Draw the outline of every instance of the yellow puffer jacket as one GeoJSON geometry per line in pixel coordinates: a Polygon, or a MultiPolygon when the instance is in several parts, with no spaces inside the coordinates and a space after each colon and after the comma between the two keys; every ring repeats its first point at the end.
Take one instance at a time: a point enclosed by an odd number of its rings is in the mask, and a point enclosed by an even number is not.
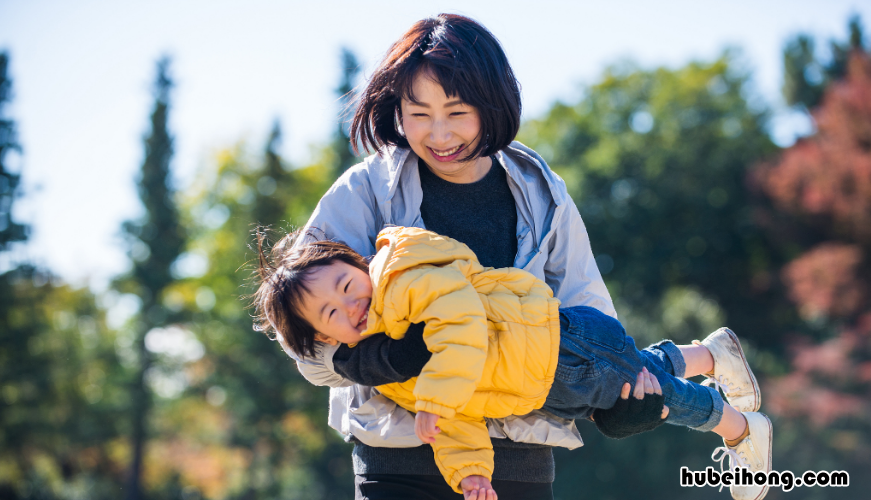
{"type": "Polygon", "coordinates": [[[380,392],[410,411],[425,411],[440,415],[438,424],[441,429],[433,446],[437,466],[453,489],[460,493],[459,483],[466,476],[478,474],[492,479],[493,453],[484,417],[502,418],[511,415],[522,415],[542,406],[552,384],[558,358],[559,338],[559,303],[548,286],[528,272],[514,268],[483,268],[470,248],[458,241],[416,228],[392,227],[380,231],[376,244],[377,254],[369,267],[373,283],[373,295],[365,334],[384,332],[394,338],[402,338],[411,323],[425,322],[424,339],[433,355],[419,376],[405,382],[378,386],[380,392]]]}

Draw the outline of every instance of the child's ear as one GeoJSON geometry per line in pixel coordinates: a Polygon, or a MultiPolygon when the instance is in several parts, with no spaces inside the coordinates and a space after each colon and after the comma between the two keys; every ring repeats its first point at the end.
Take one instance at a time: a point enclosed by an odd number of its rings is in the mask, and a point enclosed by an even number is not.
{"type": "Polygon", "coordinates": [[[327,336],[320,333],[316,333],[314,339],[317,341],[329,344],[330,345],[336,345],[339,343],[337,340],[327,336]]]}

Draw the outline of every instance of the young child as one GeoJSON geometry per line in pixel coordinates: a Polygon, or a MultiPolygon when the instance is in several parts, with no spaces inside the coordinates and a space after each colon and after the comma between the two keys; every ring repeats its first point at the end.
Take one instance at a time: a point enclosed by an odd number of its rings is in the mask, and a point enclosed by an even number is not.
{"type": "MultiPolygon", "coordinates": [[[[746,467],[753,471],[771,471],[772,425],[766,416],[757,412],[760,402],[759,388],[733,332],[722,328],[698,344],[678,347],[666,340],[640,351],[616,320],[589,307],[560,308],[550,289],[533,275],[515,268],[483,268],[467,245],[419,228],[388,227],[379,233],[376,244],[377,253],[371,263],[342,243],[323,241],[294,246],[292,234],[273,248],[274,266],[261,251],[259,271],[262,282],[254,297],[259,329],[272,330],[301,357],[314,354],[315,342],[356,344],[375,331],[400,338],[412,323],[425,322],[424,339],[433,356],[416,379],[377,387],[381,393],[409,411],[416,412],[416,432],[422,441],[431,443],[439,470],[453,489],[471,499],[496,499],[489,482],[493,471],[493,453],[484,419],[525,414],[539,408],[568,419],[588,418],[598,409],[612,408],[624,383],[636,381],[636,372],[649,373],[669,409],[667,423],[718,433],[727,445],[714,451],[721,462],[728,455],[733,467],[746,467]],[[718,391],[680,378],[710,372],[725,392],[729,404],[725,404],[718,391]]],[[[761,499],[767,492],[767,487],[731,486],[735,499],[761,499]]],[[[607,432],[597,417],[597,426],[607,432]]]]}

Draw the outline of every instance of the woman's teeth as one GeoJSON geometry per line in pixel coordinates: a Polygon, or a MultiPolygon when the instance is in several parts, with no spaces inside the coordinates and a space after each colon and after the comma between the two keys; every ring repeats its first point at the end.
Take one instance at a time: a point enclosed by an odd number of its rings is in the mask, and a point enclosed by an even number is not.
{"type": "Polygon", "coordinates": [[[445,157],[449,156],[459,151],[462,145],[461,145],[447,151],[439,151],[431,148],[431,149],[436,156],[445,157]]]}

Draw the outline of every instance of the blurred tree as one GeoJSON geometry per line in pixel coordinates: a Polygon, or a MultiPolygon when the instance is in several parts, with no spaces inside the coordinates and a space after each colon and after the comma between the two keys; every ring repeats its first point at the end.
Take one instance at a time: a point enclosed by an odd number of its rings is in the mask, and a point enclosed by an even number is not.
{"type": "Polygon", "coordinates": [[[115,351],[116,335],[106,326],[105,314],[89,290],[72,288],[58,283],[49,273],[24,265],[0,275],[0,376],[2,392],[0,396],[0,498],[79,499],[85,491],[90,499],[114,499],[122,482],[123,458],[116,453],[124,427],[121,423],[130,398],[122,383],[128,376],[115,351]]]}
{"type": "MultiPolygon", "coordinates": [[[[106,326],[104,313],[88,289],[76,289],[57,283],[57,278],[26,263],[18,263],[15,267],[0,273],[0,499],[39,498],[74,498],[86,491],[88,499],[115,499],[120,482],[119,463],[112,455],[113,444],[120,434],[119,417],[126,404],[126,392],[118,381],[124,380],[124,371],[115,353],[115,335],[106,326]]],[[[12,219],[19,177],[8,172],[3,163],[6,152],[16,147],[13,121],[1,117],[10,94],[6,54],[0,54],[0,189],[0,254],[8,252],[11,241],[26,242],[25,226],[12,219]]]]}
{"type": "MultiPolygon", "coordinates": [[[[774,162],[756,166],[776,152],[765,131],[767,114],[747,86],[747,76],[729,56],[711,64],[693,64],[677,70],[641,71],[629,64],[613,68],[575,105],[556,104],[545,118],[527,123],[520,139],[531,144],[564,178],[584,218],[596,257],[628,332],[645,343],[667,337],[685,342],[725,323],[736,329],[765,388],[766,407],[775,421],[775,463],[778,470],[865,469],[869,466],[867,414],[871,397],[867,372],[871,366],[868,255],[868,225],[871,174],[868,107],[871,100],[866,53],[853,49],[840,84],[834,68],[815,117],[819,130],[815,136],[799,143],[774,162]]],[[[581,489],[596,498],[697,498],[700,492],[681,489],[672,478],[681,465],[696,464],[702,469],[712,448],[721,445],[714,436],[692,436],[669,426],[648,435],[617,442],[604,439],[584,423],[579,423],[588,449],[594,450],[595,459],[583,461],[584,453],[557,451],[556,498],[571,498],[581,489]],[[629,469],[638,481],[619,481],[629,469]],[[644,455],[646,466],[639,469],[636,457],[644,455]]],[[[792,494],[815,499],[818,492],[806,488],[792,494]]],[[[861,40],[856,19],[852,23],[853,43],[861,40]]],[[[837,491],[825,495],[852,498],[848,491],[837,491]]]]}
{"type": "Polygon", "coordinates": [[[189,362],[184,369],[187,386],[184,392],[162,399],[155,416],[163,430],[153,445],[161,448],[148,458],[149,467],[158,467],[154,485],[168,482],[176,473],[180,484],[210,498],[288,498],[292,499],[349,498],[353,489],[348,447],[327,425],[327,390],[312,386],[300,377],[293,363],[275,342],[252,330],[252,319],[240,297],[254,292],[253,285],[242,272],[254,269],[244,263],[254,257],[249,248],[254,225],[268,226],[278,239],[298,223],[304,222],[332,179],[334,153],[329,146],[323,149],[318,160],[308,167],[293,170],[277,153],[281,135],[279,123],[274,124],[261,157],[252,158],[243,145],[219,152],[215,162],[199,174],[183,199],[182,216],[191,237],[175,271],[177,280],[164,295],[164,303],[178,317],[186,318],[184,327],[194,334],[205,350],[201,358],[189,362]],[[191,457],[209,458],[215,474],[207,477],[188,464],[191,457]]]}
{"type": "Polygon", "coordinates": [[[280,123],[276,120],[273,125],[266,144],[260,177],[256,181],[256,197],[251,211],[252,223],[261,223],[268,226],[282,223],[285,217],[288,200],[276,193],[286,192],[292,188],[292,175],[288,173],[289,168],[283,162],[277,151],[282,139],[280,123]]]}
{"type": "Polygon", "coordinates": [[[351,141],[349,135],[349,125],[348,120],[355,104],[355,84],[360,72],[359,62],[355,54],[348,47],[343,47],[341,53],[341,68],[342,72],[340,82],[336,90],[340,107],[339,122],[333,137],[332,146],[337,156],[335,174],[336,178],[359,161],[351,148],[351,141]]]}
{"type": "Polygon", "coordinates": [[[16,133],[13,121],[5,117],[4,113],[6,104],[11,99],[11,82],[7,74],[9,58],[7,53],[0,53],[0,251],[5,250],[11,242],[26,240],[26,226],[13,222],[11,209],[19,182],[19,175],[13,174],[7,167],[5,159],[8,152],[21,149],[16,141],[16,133]]]}
{"type": "MultiPolygon", "coordinates": [[[[614,300],[620,319],[641,346],[667,337],[684,344],[728,323],[744,341],[757,374],[783,369],[778,356],[783,325],[789,323],[791,308],[769,273],[780,255],[768,248],[765,235],[755,222],[754,195],[746,189],[746,175],[755,163],[776,151],[766,132],[767,112],[748,86],[748,75],[733,55],[727,54],[712,63],[693,63],[681,68],[644,71],[628,63],[608,69],[600,82],[585,89],[584,98],[575,105],[556,104],[544,118],[525,123],[520,139],[534,147],[563,178],[584,219],[596,259],[614,300]]],[[[580,451],[557,450],[556,498],[576,498],[578,490],[591,498],[699,498],[699,492],[680,488],[675,478],[682,465],[701,470],[710,463],[710,452],[723,443],[713,434],[687,434],[685,429],[665,426],[650,434],[619,441],[607,440],[585,422],[578,423],[587,445],[580,451]],[[629,472],[636,480],[622,481],[629,472]]]]}
{"type": "Polygon", "coordinates": [[[752,203],[744,180],[749,167],[775,149],[765,131],[766,111],[756,102],[748,103],[747,76],[729,55],[709,64],[694,63],[677,70],[643,71],[629,65],[609,69],[601,82],[587,89],[583,101],[573,106],[557,103],[544,118],[527,123],[522,135],[563,176],[585,222],[598,263],[630,333],[646,341],[667,338],[690,340],[725,321],[759,346],[775,346],[778,339],[768,333],[776,320],[764,311],[779,307],[768,276],[772,256],[760,231],[754,225],[752,203]]]}
{"type": "Polygon", "coordinates": [[[783,55],[784,73],[783,95],[787,103],[792,106],[801,106],[808,110],[819,105],[825,88],[832,82],[844,77],[847,71],[848,61],[850,52],[863,49],[863,32],[859,16],[855,15],[850,20],[848,26],[849,34],[847,42],[830,41],[830,55],[827,61],[822,59],[815,49],[814,39],[807,35],[799,35],[788,41],[783,55]]]}
{"type": "MultiPolygon", "coordinates": [[[[300,377],[294,365],[275,343],[252,330],[252,319],[240,297],[254,292],[254,284],[239,273],[241,269],[249,270],[251,235],[257,225],[265,228],[278,239],[306,220],[333,179],[355,161],[349,150],[346,130],[340,126],[332,142],[318,152],[315,162],[304,168],[292,168],[277,154],[282,135],[279,122],[274,123],[261,158],[252,158],[242,144],[218,153],[215,163],[200,173],[185,195],[180,216],[190,236],[184,251],[172,267],[174,280],[160,298],[180,335],[203,347],[202,354],[174,364],[164,353],[155,357],[152,373],[159,371],[164,379],[181,381],[176,391],[165,391],[157,398],[153,416],[155,432],[146,455],[146,489],[154,495],[198,494],[210,498],[351,498],[353,489],[349,447],[327,425],[327,389],[314,387],[300,377]],[[210,475],[191,463],[210,463],[210,475]]],[[[343,53],[344,72],[338,91],[343,102],[347,104],[358,69],[354,55],[346,49],[343,53]]]]}
{"type": "Polygon", "coordinates": [[[766,215],[767,228],[775,245],[782,247],[792,261],[781,268],[780,276],[804,323],[795,325],[790,352],[792,371],[773,381],[764,389],[773,396],[768,399],[774,412],[790,419],[793,434],[805,432],[801,422],[809,423],[816,434],[827,437],[803,448],[804,455],[812,453],[867,469],[871,464],[867,449],[871,441],[871,429],[867,417],[871,407],[871,232],[871,55],[857,44],[849,52],[844,77],[829,81],[816,108],[811,111],[817,127],[816,134],[800,140],[774,161],[759,165],[753,181],[771,200],[773,205],[766,215]]]}
{"type": "Polygon", "coordinates": [[[124,222],[124,231],[130,243],[133,267],[130,273],[116,280],[116,286],[119,290],[136,294],[141,299],[141,308],[136,327],[135,351],[138,358],[137,374],[131,388],[131,441],[132,453],[125,497],[134,500],[141,498],[142,463],[148,430],[147,425],[151,404],[151,397],[146,385],[146,377],[152,365],[151,355],[146,346],[146,336],[150,331],[167,324],[167,312],[161,301],[161,295],[172,282],[171,267],[179,255],[185,240],[184,230],[180,223],[170,177],[170,162],[172,155],[172,141],[167,128],[171,83],[168,73],[170,59],[164,58],[157,63],[157,75],[154,86],[155,103],[151,118],[151,129],[145,140],[145,157],[138,182],[139,195],[146,213],[140,220],[124,222]]]}

